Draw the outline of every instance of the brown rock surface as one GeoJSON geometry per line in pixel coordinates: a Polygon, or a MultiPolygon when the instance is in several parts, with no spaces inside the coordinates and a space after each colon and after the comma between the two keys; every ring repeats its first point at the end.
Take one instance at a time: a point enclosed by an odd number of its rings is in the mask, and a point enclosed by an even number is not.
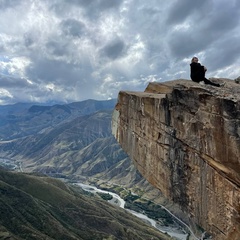
{"type": "Polygon", "coordinates": [[[240,86],[232,80],[226,79],[212,79],[219,82],[226,81],[225,87],[219,88],[207,85],[203,86],[188,80],[178,80],[160,83],[150,83],[144,92],[138,92],[120,91],[118,101],[113,114],[112,123],[112,130],[115,137],[133,161],[138,169],[145,178],[157,188],[161,190],[169,199],[178,204],[191,220],[208,232],[217,240],[240,240],[240,86]]]}

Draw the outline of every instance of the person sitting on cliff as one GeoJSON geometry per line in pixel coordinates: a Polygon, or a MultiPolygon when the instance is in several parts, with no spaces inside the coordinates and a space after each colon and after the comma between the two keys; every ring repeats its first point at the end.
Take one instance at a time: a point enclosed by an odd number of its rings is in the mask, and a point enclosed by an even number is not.
{"type": "Polygon", "coordinates": [[[192,81],[197,82],[199,83],[203,81],[206,84],[212,85],[213,86],[220,87],[225,85],[225,83],[220,84],[212,82],[205,77],[205,73],[207,70],[207,68],[199,63],[198,64],[198,59],[197,57],[193,57],[191,61],[190,67],[191,69],[190,78],[191,76],[192,81]]]}

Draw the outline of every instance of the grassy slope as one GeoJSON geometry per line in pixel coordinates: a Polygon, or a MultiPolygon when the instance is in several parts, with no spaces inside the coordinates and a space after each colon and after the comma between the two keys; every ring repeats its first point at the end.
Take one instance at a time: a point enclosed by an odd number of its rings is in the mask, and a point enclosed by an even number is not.
{"type": "Polygon", "coordinates": [[[97,239],[132,239],[136,240],[141,239],[145,240],[150,239],[169,239],[154,229],[150,228],[141,221],[123,210],[110,205],[103,201],[92,197],[83,195],[80,191],[57,180],[50,178],[10,172],[0,169],[0,239],[63,239],[87,239],[92,240],[97,239]]]}

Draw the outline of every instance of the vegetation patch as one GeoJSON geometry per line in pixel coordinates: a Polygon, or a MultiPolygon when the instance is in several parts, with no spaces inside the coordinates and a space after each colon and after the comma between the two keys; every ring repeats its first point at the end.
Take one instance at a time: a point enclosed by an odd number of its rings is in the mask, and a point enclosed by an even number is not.
{"type": "MultiPolygon", "coordinates": [[[[170,214],[163,208],[159,205],[149,200],[141,198],[141,196],[143,192],[141,189],[134,189],[134,192],[137,192],[141,194],[141,195],[133,193],[132,192],[132,191],[116,185],[107,187],[105,184],[104,190],[116,193],[122,198],[125,200],[125,208],[139,212],[144,214],[150,218],[157,221],[160,221],[163,225],[167,226],[175,224],[174,219],[171,214],[170,214]]],[[[102,189],[101,185],[99,187],[102,189]]],[[[105,199],[108,200],[110,199],[105,199]]]]}
{"type": "Polygon", "coordinates": [[[111,194],[107,193],[103,193],[97,192],[98,195],[103,199],[107,201],[112,199],[113,198],[111,194]]]}
{"type": "Polygon", "coordinates": [[[137,195],[132,195],[130,191],[129,193],[124,199],[126,203],[125,202],[125,207],[134,211],[143,213],[148,216],[148,217],[157,221],[161,220],[162,223],[167,226],[174,224],[173,217],[164,209],[160,206],[156,204],[149,200],[142,199],[137,195]]]}

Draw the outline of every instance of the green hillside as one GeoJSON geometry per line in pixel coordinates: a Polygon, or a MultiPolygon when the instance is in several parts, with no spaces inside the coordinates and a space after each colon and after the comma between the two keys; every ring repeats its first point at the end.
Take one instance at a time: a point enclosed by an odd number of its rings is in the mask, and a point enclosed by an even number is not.
{"type": "Polygon", "coordinates": [[[0,239],[56,239],[60,240],[77,239],[87,239],[91,240],[106,239],[146,240],[151,239],[171,239],[156,230],[143,223],[142,221],[123,210],[107,203],[93,196],[86,195],[78,188],[66,184],[59,180],[43,176],[43,177],[22,173],[16,173],[4,170],[1,167],[0,172],[0,239]]]}

